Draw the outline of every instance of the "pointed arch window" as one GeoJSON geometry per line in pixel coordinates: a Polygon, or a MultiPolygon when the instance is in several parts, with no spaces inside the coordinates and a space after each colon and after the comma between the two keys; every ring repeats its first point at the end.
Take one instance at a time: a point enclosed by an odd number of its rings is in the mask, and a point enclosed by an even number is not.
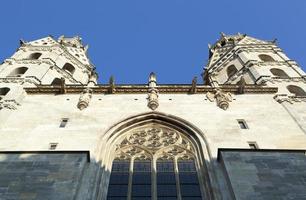
{"type": "Polygon", "coordinates": [[[9,77],[20,77],[24,74],[25,74],[28,69],[27,67],[17,67],[19,68],[15,68],[8,76],[9,77]]]}
{"type": "Polygon", "coordinates": [[[130,131],[116,148],[115,157],[112,166],[107,195],[107,199],[137,199],[141,200],[152,199],[165,199],[169,200],[182,199],[202,199],[204,187],[200,186],[198,169],[196,159],[195,151],[193,146],[189,140],[184,135],[177,131],[169,128],[161,126],[157,127],[148,126],[132,131],[130,131]]]}

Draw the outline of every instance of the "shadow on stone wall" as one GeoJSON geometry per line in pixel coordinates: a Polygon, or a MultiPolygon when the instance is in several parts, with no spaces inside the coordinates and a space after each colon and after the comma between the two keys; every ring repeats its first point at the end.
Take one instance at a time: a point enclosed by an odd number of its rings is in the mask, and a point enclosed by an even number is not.
{"type": "Polygon", "coordinates": [[[0,152],[0,199],[6,200],[25,199],[30,200],[34,199],[45,200],[51,199],[57,200],[82,199],[94,199],[96,192],[91,190],[95,188],[93,184],[99,181],[97,178],[97,173],[98,167],[97,163],[89,162],[89,152],[61,152],[55,151],[51,152],[45,151],[47,152],[0,152]]]}
{"type": "Polygon", "coordinates": [[[223,149],[219,151],[219,159],[222,163],[230,185],[232,186],[232,190],[236,199],[250,199],[259,200],[282,199],[290,199],[299,200],[306,199],[306,163],[305,150],[270,150],[260,149],[256,150],[246,149],[223,149]]]}

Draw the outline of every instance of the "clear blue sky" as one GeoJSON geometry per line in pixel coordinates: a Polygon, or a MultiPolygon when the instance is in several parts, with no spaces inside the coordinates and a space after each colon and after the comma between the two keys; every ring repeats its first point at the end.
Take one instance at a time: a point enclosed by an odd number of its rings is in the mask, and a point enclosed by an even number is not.
{"type": "Polygon", "coordinates": [[[147,83],[148,76],[151,71],[156,72],[159,83],[190,83],[193,77],[197,75],[200,81],[200,75],[208,57],[207,44],[215,42],[219,37],[220,32],[231,34],[239,32],[263,39],[271,40],[277,38],[280,45],[291,59],[296,60],[306,70],[306,0],[261,0],[255,1],[241,0],[124,0],[36,0],[0,0],[1,9],[0,16],[1,29],[0,40],[0,61],[10,56],[19,45],[20,37],[27,41],[40,38],[50,34],[57,37],[63,34],[67,36],[81,35],[83,42],[89,44],[89,55],[100,76],[99,83],[106,83],[113,74],[117,83],[147,83]]]}

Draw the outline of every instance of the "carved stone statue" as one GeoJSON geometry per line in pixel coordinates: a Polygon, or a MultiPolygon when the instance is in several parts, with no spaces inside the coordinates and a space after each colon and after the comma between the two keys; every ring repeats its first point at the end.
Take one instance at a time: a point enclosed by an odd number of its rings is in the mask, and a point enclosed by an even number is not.
{"type": "Polygon", "coordinates": [[[82,110],[88,107],[90,101],[92,97],[92,89],[88,88],[84,89],[79,99],[79,101],[77,107],[81,110],[82,110]]]}
{"type": "Polygon", "coordinates": [[[197,85],[197,77],[194,77],[192,81],[192,86],[190,90],[191,95],[192,94],[195,94],[197,91],[197,87],[196,89],[197,85]]]}
{"type": "Polygon", "coordinates": [[[229,106],[229,102],[233,101],[232,100],[232,98],[231,93],[225,93],[219,89],[214,89],[214,93],[208,92],[206,95],[208,99],[212,102],[216,100],[217,106],[224,110],[227,110],[229,106]]]}

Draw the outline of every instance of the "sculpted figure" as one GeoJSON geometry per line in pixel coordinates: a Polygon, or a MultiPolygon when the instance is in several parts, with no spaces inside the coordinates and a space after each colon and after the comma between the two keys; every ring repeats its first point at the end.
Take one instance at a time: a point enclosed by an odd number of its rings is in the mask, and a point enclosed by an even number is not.
{"type": "Polygon", "coordinates": [[[79,101],[77,107],[81,110],[82,110],[88,107],[90,101],[92,97],[92,89],[88,88],[84,89],[79,99],[79,101]]]}
{"type": "Polygon", "coordinates": [[[211,102],[216,101],[218,107],[219,107],[224,110],[227,110],[229,106],[229,102],[233,101],[232,100],[232,98],[231,93],[225,93],[219,89],[214,89],[214,91],[213,93],[209,92],[206,94],[207,97],[211,102]]]}

